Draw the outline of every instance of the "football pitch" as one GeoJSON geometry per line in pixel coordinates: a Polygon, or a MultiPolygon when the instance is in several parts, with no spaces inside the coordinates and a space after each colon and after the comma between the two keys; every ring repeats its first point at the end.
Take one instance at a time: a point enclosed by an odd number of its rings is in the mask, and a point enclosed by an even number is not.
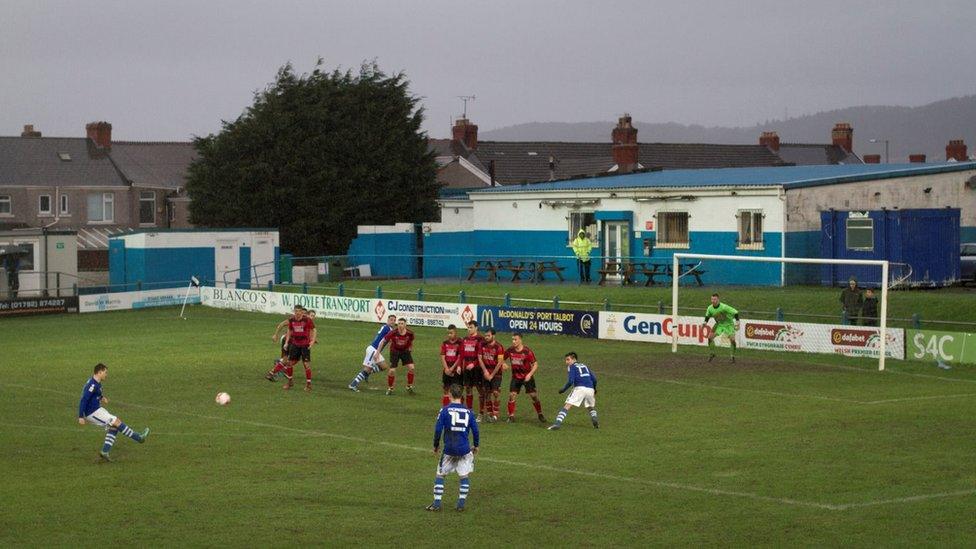
{"type": "Polygon", "coordinates": [[[556,393],[566,379],[561,356],[573,350],[599,377],[600,430],[592,429],[584,411],[574,408],[562,430],[550,433],[536,418],[529,399],[520,395],[516,423],[484,424],[466,513],[453,512],[458,478],[447,477],[444,512],[428,513],[436,461],[431,449],[433,422],[440,405],[439,346],[442,330],[416,328],[417,395],[405,395],[402,371],[395,396],[385,396],[385,375],[375,375],[360,394],[346,389],[376,328],[371,324],[318,320],[320,344],[313,348],[314,392],[302,393],[300,366],[295,390],[288,392],[262,378],[278,351],[270,336],[281,317],[195,307],[181,321],[175,309],[9,319],[0,322],[0,462],[4,472],[0,546],[152,546],[384,545],[557,546],[736,545],[972,546],[976,541],[976,422],[976,372],[964,366],[943,371],[930,364],[890,361],[886,372],[877,372],[876,361],[817,355],[740,352],[735,365],[722,355],[708,364],[704,349],[683,348],[676,356],[664,345],[527,335],[525,341],[540,357],[539,391],[550,421],[565,398],[556,393]],[[108,363],[107,408],[134,428],[152,427],[152,437],[143,446],[120,436],[108,464],[97,459],[104,431],[76,424],[78,398],[95,362],[108,363]],[[213,403],[216,392],[227,391],[234,400],[224,408],[213,403]]]}

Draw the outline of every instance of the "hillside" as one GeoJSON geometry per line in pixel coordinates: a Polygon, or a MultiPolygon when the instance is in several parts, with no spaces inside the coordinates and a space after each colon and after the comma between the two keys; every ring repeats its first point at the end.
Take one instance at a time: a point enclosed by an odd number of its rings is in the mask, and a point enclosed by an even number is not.
{"type": "MultiPolygon", "coordinates": [[[[863,106],[840,109],[744,127],[710,127],[673,123],[656,123],[635,121],[641,142],[699,142],[741,144],[756,143],[762,130],[776,130],[783,142],[828,142],[833,124],[840,121],[850,122],[855,130],[855,152],[861,155],[884,152],[884,144],[868,142],[871,138],[889,139],[891,162],[906,161],[910,153],[926,153],[929,161],[945,160],[945,145],[949,139],[965,139],[971,155],[976,152],[976,94],[940,101],[917,107],[883,106],[863,106]]],[[[484,131],[478,136],[484,140],[511,141],[528,141],[532,140],[601,142],[609,140],[614,121],[573,123],[551,122],[533,122],[484,131]]]]}

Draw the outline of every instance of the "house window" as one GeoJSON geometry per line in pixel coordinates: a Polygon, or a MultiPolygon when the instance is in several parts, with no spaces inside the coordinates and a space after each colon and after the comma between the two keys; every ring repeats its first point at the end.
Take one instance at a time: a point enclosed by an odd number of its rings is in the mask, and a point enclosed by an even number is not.
{"type": "Polygon", "coordinates": [[[874,239],[873,220],[866,217],[859,217],[857,218],[848,218],[846,222],[846,244],[848,250],[874,251],[874,239]]]}
{"type": "Polygon", "coordinates": [[[139,223],[142,225],[150,225],[155,224],[155,192],[151,191],[144,191],[140,193],[139,212],[139,223]]]}
{"type": "Polygon", "coordinates": [[[69,209],[68,205],[69,203],[68,199],[68,195],[62,194],[60,196],[60,200],[59,211],[61,215],[65,215],[69,214],[69,209]]]}
{"type": "Polygon", "coordinates": [[[737,213],[738,221],[738,238],[737,249],[751,250],[763,250],[763,215],[762,211],[748,210],[742,210],[737,213]]]}
{"type": "Polygon", "coordinates": [[[11,197],[8,195],[0,195],[0,215],[12,215],[12,206],[11,197]]]}
{"type": "Polygon", "coordinates": [[[89,222],[99,222],[103,223],[114,222],[114,197],[113,193],[93,193],[88,195],[87,200],[88,218],[89,222]]]}
{"type": "Polygon", "coordinates": [[[658,212],[656,217],[658,225],[657,236],[657,247],[662,248],[685,248],[689,247],[689,214],[686,212],[658,212]]]}
{"type": "Polygon", "coordinates": [[[46,215],[52,215],[52,203],[50,195],[39,195],[39,215],[45,216],[46,215]]]}
{"type": "Polygon", "coordinates": [[[595,215],[593,212],[570,212],[569,217],[569,243],[576,239],[580,230],[584,230],[592,241],[597,239],[597,231],[595,215]]]}

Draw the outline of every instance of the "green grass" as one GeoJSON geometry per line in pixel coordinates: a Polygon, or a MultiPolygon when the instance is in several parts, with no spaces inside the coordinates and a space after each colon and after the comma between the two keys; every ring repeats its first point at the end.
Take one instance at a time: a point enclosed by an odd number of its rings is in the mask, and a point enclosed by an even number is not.
{"type": "MultiPolygon", "coordinates": [[[[183,322],[174,309],[12,319],[0,322],[0,464],[4,472],[3,504],[0,508],[0,546],[89,546],[446,545],[636,546],[659,545],[972,546],[976,541],[976,477],[972,465],[976,449],[976,371],[964,367],[943,371],[925,364],[891,361],[887,373],[874,372],[875,363],[830,356],[742,353],[737,364],[707,363],[698,348],[671,355],[666,346],[545,336],[526,336],[542,362],[539,384],[546,413],[551,417],[562,402],[562,353],[574,349],[599,377],[600,430],[591,429],[584,413],[574,409],[561,432],[548,432],[536,421],[528,399],[520,398],[517,424],[485,424],[467,514],[423,512],[430,498],[435,459],[428,449],[440,392],[436,354],[441,331],[419,328],[416,349],[419,395],[386,397],[379,389],[354,394],[345,389],[374,330],[371,324],[319,321],[322,343],[314,349],[315,392],[285,391],[261,378],[277,351],[269,336],[278,317],[194,307],[183,322]],[[77,399],[96,361],[111,365],[105,388],[110,410],[134,427],[152,426],[153,436],[142,446],[120,436],[109,465],[97,461],[103,431],[76,423],[77,399]],[[229,391],[234,402],[222,408],[212,402],[217,391],[229,391]]],[[[448,478],[446,504],[456,499],[457,478],[448,478]]]]}
{"type": "MultiPolygon", "coordinates": [[[[510,294],[513,306],[551,306],[553,297],[558,296],[561,307],[582,309],[603,308],[605,298],[613,310],[633,312],[657,312],[659,306],[669,314],[672,296],[670,287],[581,286],[574,283],[552,284],[468,282],[462,283],[454,282],[388,281],[347,281],[343,283],[347,296],[375,297],[377,285],[381,287],[385,296],[403,299],[416,299],[418,289],[423,289],[426,301],[457,301],[459,291],[464,291],[468,299],[485,304],[501,304],[506,293],[510,294]],[[544,303],[521,300],[540,300],[544,303]]],[[[710,295],[717,291],[729,302],[751,317],[758,319],[774,319],[777,308],[782,309],[787,320],[823,323],[839,323],[841,318],[840,289],[815,286],[796,286],[784,288],[756,287],[682,287],[679,296],[679,306],[682,314],[698,315],[703,313],[710,295]]],[[[970,313],[976,292],[965,287],[933,290],[893,291],[889,293],[889,321],[891,326],[913,327],[911,320],[913,313],[920,316],[923,328],[974,331],[976,327],[970,313]]],[[[310,292],[335,294],[337,286],[333,283],[310,286],[310,292]]],[[[281,287],[290,291],[300,291],[300,286],[281,287]]]]}

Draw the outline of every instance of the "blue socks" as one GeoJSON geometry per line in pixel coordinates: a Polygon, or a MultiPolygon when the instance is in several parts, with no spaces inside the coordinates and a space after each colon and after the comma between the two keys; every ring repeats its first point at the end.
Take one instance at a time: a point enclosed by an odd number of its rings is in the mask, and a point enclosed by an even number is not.
{"type": "Polygon", "coordinates": [[[440,507],[444,491],[444,479],[441,477],[436,477],[433,490],[434,496],[433,507],[440,507]]]}
{"type": "Polygon", "coordinates": [[[129,427],[124,423],[120,423],[120,424],[117,430],[123,432],[121,433],[138,442],[142,442],[142,438],[140,434],[135,432],[129,427]]]}
{"type": "Polygon", "coordinates": [[[461,478],[460,483],[459,497],[457,503],[457,509],[463,509],[469,492],[470,486],[468,478],[461,478]]]}
{"type": "Polygon", "coordinates": [[[105,440],[101,452],[105,454],[109,453],[115,442],[118,430],[114,428],[110,428],[106,433],[105,440]]]}
{"type": "Polygon", "coordinates": [[[567,415],[567,411],[564,409],[560,409],[560,410],[557,415],[555,421],[555,425],[561,425],[562,423],[565,419],[567,415]]]}

